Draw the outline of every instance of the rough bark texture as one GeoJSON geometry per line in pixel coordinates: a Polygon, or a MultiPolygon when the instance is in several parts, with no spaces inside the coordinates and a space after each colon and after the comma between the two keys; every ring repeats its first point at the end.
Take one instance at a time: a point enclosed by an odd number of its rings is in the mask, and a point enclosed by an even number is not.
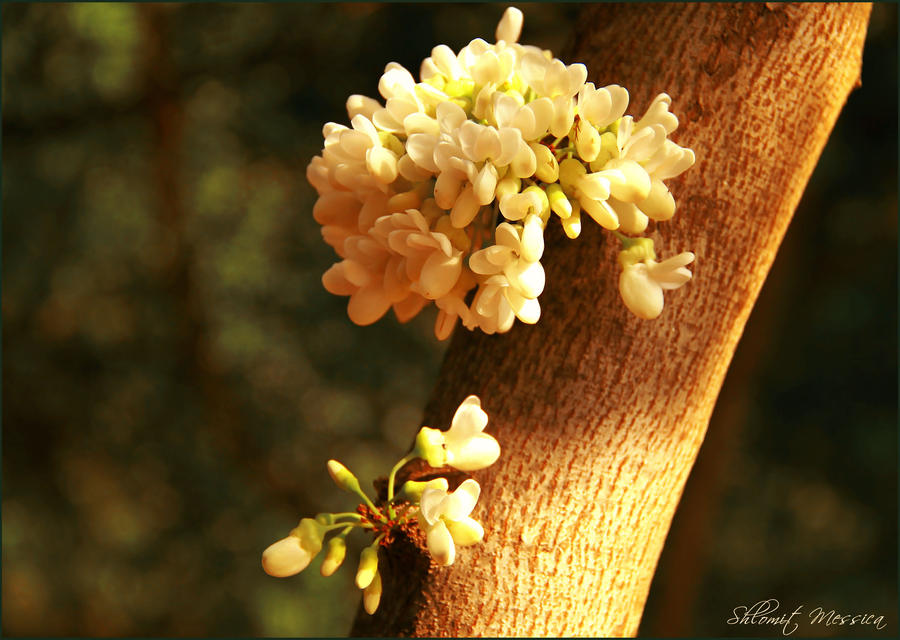
{"type": "Polygon", "coordinates": [[[385,564],[383,603],[376,616],[358,615],[353,631],[355,635],[484,636],[634,636],[661,548],[738,339],[806,183],[849,91],[858,84],[868,4],[586,5],[567,62],[583,61],[597,84],[622,83],[633,97],[629,113],[641,115],[657,92],[668,91],[681,124],[673,139],[697,152],[697,164],[670,185],[680,207],[673,220],[651,230],[659,255],[666,257],[687,249],[697,253],[693,282],[668,295],[664,314],[654,322],[632,317],[617,298],[617,242],[588,220],[579,240],[568,241],[556,225],[551,228],[543,261],[548,275],[538,326],[517,325],[508,335],[488,336],[457,329],[426,416],[426,424],[445,428],[457,404],[471,392],[479,395],[491,419],[488,430],[500,440],[504,452],[496,465],[472,475],[482,483],[483,495],[473,515],[485,524],[485,543],[461,551],[454,566],[440,569],[415,560],[417,553],[385,564]]]}

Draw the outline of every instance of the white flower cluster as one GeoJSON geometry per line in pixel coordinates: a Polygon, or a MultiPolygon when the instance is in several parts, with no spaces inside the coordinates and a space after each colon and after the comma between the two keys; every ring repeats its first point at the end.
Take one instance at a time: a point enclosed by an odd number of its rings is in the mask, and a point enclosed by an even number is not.
{"type": "Polygon", "coordinates": [[[353,512],[319,514],[314,518],[303,518],[288,536],[270,545],[262,554],[262,565],[265,572],[274,577],[288,577],[303,571],[325,546],[325,536],[332,531],[339,531],[328,542],[321,570],[323,576],[331,576],[343,562],[346,554],[346,536],[357,527],[376,536],[374,542],[362,551],[356,575],[356,584],[363,592],[363,606],[370,615],[378,608],[382,593],[382,584],[378,566],[378,547],[390,544],[398,532],[410,533],[409,527],[418,527],[424,533],[427,549],[438,565],[453,565],[458,547],[479,543],[485,534],[482,526],[470,516],[480,495],[480,485],[473,479],[466,479],[451,493],[447,478],[440,477],[425,481],[406,481],[395,495],[394,482],[396,474],[403,465],[414,459],[421,458],[432,467],[439,468],[446,465],[462,471],[473,471],[488,467],[498,459],[501,450],[495,438],[483,432],[489,420],[477,396],[471,395],[459,406],[447,432],[423,426],[417,435],[412,451],[395,464],[388,477],[386,500],[382,505],[375,505],[361,488],[355,475],[335,459],[328,462],[328,472],[339,487],[358,496],[364,502],[353,512]]]}
{"type": "MultiPolygon", "coordinates": [[[[658,95],[640,120],[625,114],[629,92],[617,85],[594,87],[583,64],[567,65],[538,48],[517,43],[524,17],[518,9],[508,8],[499,23],[494,44],[476,38],[456,54],[446,44],[435,47],[421,65],[419,82],[401,65],[389,63],[377,87],[386,103],[355,94],[346,101],[351,127],[328,122],[324,128],[324,151],[309,164],[306,176],[320,195],[312,214],[322,226],[323,237],[342,259],[323,274],[324,287],[333,294],[349,296],[348,315],[354,323],[367,326],[392,308],[401,323],[415,316],[430,300],[440,309],[434,330],[439,340],[449,336],[457,322],[490,334],[508,331],[516,319],[533,324],[541,317],[538,298],[544,288],[543,231],[555,215],[571,239],[580,235],[582,211],[627,242],[626,234],[642,234],[650,220],[665,221],[674,216],[675,202],[664,182],[693,165],[694,153],[667,138],[678,127],[668,94],[658,95]]],[[[652,291],[635,291],[650,279],[627,276],[626,306],[643,318],[659,315],[652,291]],[[638,301],[652,298],[653,308],[638,301]]]]}

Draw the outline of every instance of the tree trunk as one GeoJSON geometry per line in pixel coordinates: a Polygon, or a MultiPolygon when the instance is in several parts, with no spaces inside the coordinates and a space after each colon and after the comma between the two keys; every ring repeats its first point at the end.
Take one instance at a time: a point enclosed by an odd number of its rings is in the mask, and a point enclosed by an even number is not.
{"type": "Polygon", "coordinates": [[[549,227],[543,263],[548,274],[541,321],[494,337],[457,328],[426,415],[426,424],[445,429],[457,404],[470,393],[478,394],[490,418],[488,430],[504,448],[496,465],[472,475],[482,484],[482,496],[472,515],[485,524],[485,543],[462,550],[451,568],[430,566],[419,549],[409,545],[390,550],[382,564],[384,596],[376,615],[358,614],[353,635],[480,636],[630,636],[636,633],[657,560],[685,482],[702,441],[714,403],[741,332],[806,183],[849,92],[859,84],[862,48],[870,6],[862,4],[769,4],[586,5],[566,62],[584,62],[597,85],[622,84],[633,98],[628,113],[641,115],[657,92],[669,92],[681,124],[673,139],[696,152],[697,164],[670,184],[680,208],[673,220],[652,231],[658,254],[667,257],[688,249],[697,255],[692,283],[667,295],[664,314],[653,322],[632,317],[618,298],[617,242],[588,219],[580,239],[569,241],[556,224],[549,227]]]}

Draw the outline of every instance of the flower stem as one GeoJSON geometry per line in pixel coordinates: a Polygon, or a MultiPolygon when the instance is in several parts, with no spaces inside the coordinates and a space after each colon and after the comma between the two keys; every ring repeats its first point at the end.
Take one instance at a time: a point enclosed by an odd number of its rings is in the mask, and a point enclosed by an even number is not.
{"type": "Polygon", "coordinates": [[[340,518],[349,518],[355,520],[361,520],[361,515],[355,512],[344,512],[342,513],[336,513],[332,514],[335,519],[340,518]]]}
{"type": "Polygon", "coordinates": [[[380,513],[376,506],[360,487],[360,489],[356,493],[366,504],[369,508],[376,512],[380,513]]]}
{"type": "Polygon", "coordinates": [[[388,479],[387,495],[389,516],[392,520],[395,516],[393,508],[390,503],[394,497],[394,487],[396,474],[403,465],[413,459],[410,455],[407,455],[402,458],[395,464],[390,473],[388,479]]]}
{"type": "Polygon", "coordinates": [[[630,247],[634,242],[634,239],[628,237],[616,230],[612,230],[612,233],[621,241],[623,245],[626,249],[630,247]]]}
{"type": "Polygon", "coordinates": [[[349,524],[345,522],[341,523],[337,523],[330,525],[326,525],[322,527],[322,531],[329,531],[343,527],[345,528],[345,531],[338,535],[345,535],[353,528],[357,526],[363,526],[357,523],[353,523],[349,524]]]}

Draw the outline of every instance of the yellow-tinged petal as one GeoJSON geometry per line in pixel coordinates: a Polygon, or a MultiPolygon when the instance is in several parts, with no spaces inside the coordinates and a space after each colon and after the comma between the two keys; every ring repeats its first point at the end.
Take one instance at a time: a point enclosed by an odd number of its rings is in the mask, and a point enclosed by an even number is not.
{"type": "Polygon", "coordinates": [[[308,566],[312,558],[312,554],[301,546],[300,538],[293,536],[289,536],[272,544],[262,554],[262,566],[265,572],[274,577],[288,577],[299,573],[308,566]]]}
{"type": "Polygon", "coordinates": [[[356,292],[359,287],[351,283],[345,276],[343,272],[343,263],[336,263],[325,272],[322,277],[322,282],[325,289],[335,295],[349,296],[356,292]]]}
{"type": "Polygon", "coordinates": [[[638,202],[647,198],[650,193],[651,181],[645,169],[632,160],[612,159],[607,164],[603,173],[609,173],[610,191],[612,197],[627,202],[638,202]],[[623,175],[620,180],[611,170],[615,169],[623,175]]]}
{"type": "Polygon", "coordinates": [[[365,611],[370,615],[374,614],[379,605],[382,593],[382,582],[380,574],[377,570],[371,583],[363,590],[363,603],[365,611]]]}
{"type": "Polygon", "coordinates": [[[595,221],[603,227],[610,230],[614,230],[618,229],[619,225],[618,219],[615,213],[605,201],[598,201],[587,198],[583,198],[579,201],[582,207],[595,221]]]}
{"type": "Polygon", "coordinates": [[[448,257],[437,251],[433,251],[425,262],[420,273],[419,285],[424,296],[432,300],[444,296],[452,290],[458,280],[462,270],[462,254],[458,253],[454,256],[448,257]]]}
{"type": "Polygon", "coordinates": [[[342,563],[346,555],[346,543],[343,537],[337,536],[330,539],[327,546],[326,554],[320,569],[320,572],[323,577],[331,576],[339,567],[342,563]]]}
{"type": "Polygon", "coordinates": [[[437,564],[444,566],[452,565],[455,559],[455,547],[452,536],[443,520],[438,520],[433,526],[429,528],[426,534],[426,544],[429,552],[432,556],[437,564]]]}
{"type": "Polygon", "coordinates": [[[508,7],[505,11],[496,29],[495,36],[497,41],[502,40],[510,44],[517,41],[520,35],[523,23],[523,16],[522,11],[514,7],[508,7]]]}
{"type": "MultiPolygon", "coordinates": [[[[462,228],[468,225],[475,217],[480,209],[480,205],[471,184],[463,189],[452,206],[450,214],[450,219],[453,226],[457,228],[462,228]]],[[[435,194],[437,197],[437,190],[435,194]]]]}
{"type": "Polygon", "coordinates": [[[676,206],[673,196],[663,182],[658,179],[653,179],[648,197],[638,203],[639,208],[649,217],[657,221],[663,221],[671,219],[674,214],[676,206]]]}
{"type": "Polygon", "coordinates": [[[659,284],[649,277],[646,264],[638,263],[624,268],[619,279],[619,291],[625,305],[631,312],[643,319],[654,319],[661,314],[664,304],[663,291],[659,284]]]}
{"type": "Polygon", "coordinates": [[[356,577],[356,584],[358,588],[364,589],[372,583],[377,573],[378,561],[377,547],[370,546],[363,549],[360,556],[360,561],[356,577]]]}
{"type": "Polygon", "coordinates": [[[624,233],[634,235],[642,233],[647,227],[649,219],[634,203],[610,199],[609,203],[616,213],[620,224],[620,228],[624,233]]]}
{"type": "MultiPolygon", "coordinates": [[[[563,228],[567,236],[571,239],[575,239],[580,235],[581,229],[581,225],[580,206],[576,210],[574,207],[572,213],[569,217],[562,220],[563,228]]],[[[572,204],[577,205],[577,202],[572,204]]]]}
{"type": "Polygon", "coordinates": [[[374,286],[369,285],[360,289],[351,296],[348,305],[348,315],[351,321],[357,325],[364,326],[374,323],[384,315],[391,306],[391,302],[384,292],[380,285],[374,286]]]}
{"type": "Polygon", "coordinates": [[[469,517],[456,521],[447,521],[446,525],[455,544],[461,547],[468,546],[482,542],[484,535],[484,530],[481,524],[469,517]]]}

